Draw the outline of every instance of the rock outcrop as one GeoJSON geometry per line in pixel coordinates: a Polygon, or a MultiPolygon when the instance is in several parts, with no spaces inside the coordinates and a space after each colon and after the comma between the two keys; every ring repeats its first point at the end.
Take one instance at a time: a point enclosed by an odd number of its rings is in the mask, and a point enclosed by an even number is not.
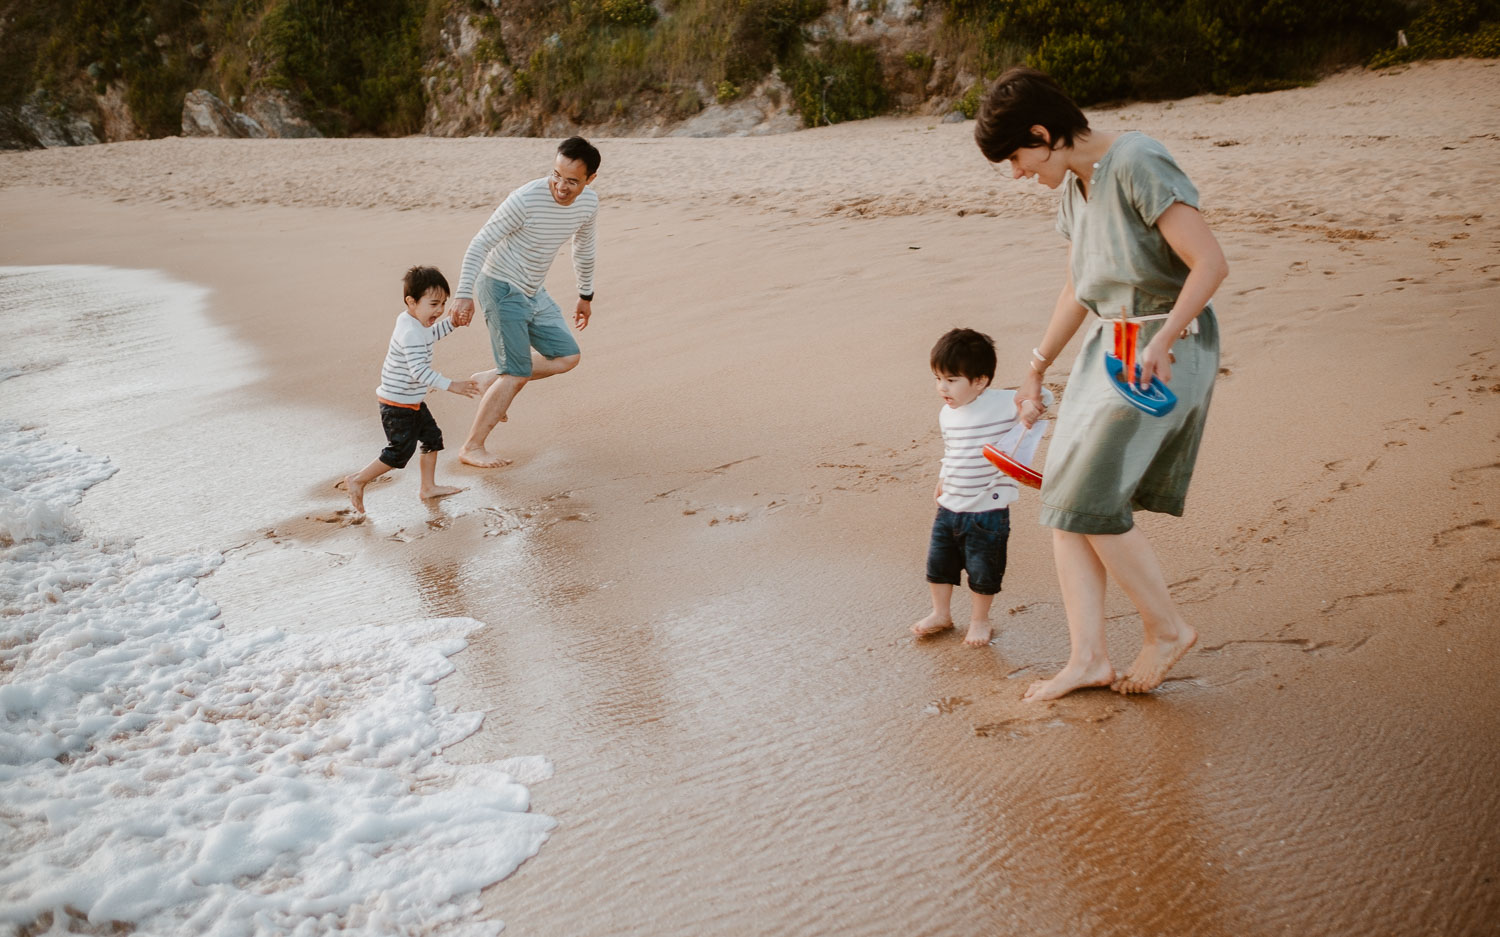
{"type": "Polygon", "coordinates": [[[188,93],[184,100],[181,125],[183,137],[262,138],[268,136],[262,126],[252,118],[234,111],[215,95],[203,88],[188,93]]]}

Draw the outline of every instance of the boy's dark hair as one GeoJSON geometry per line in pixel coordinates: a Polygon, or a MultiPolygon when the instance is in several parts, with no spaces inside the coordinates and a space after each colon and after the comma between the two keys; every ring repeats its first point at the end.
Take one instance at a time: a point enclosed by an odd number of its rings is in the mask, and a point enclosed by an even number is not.
{"type": "Polygon", "coordinates": [[[963,377],[972,381],[982,377],[993,382],[996,365],[996,351],[994,342],[990,337],[973,329],[955,328],[944,334],[933,347],[930,357],[932,371],[938,375],[963,377]]]}
{"type": "Polygon", "coordinates": [[[557,152],[566,158],[584,163],[587,171],[587,175],[591,177],[597,173],[601,160],[600,152],[585,139],[579,136],[573,136],[563,141],[558,147],[557,152]]]}
{"type": "Polygon", "coordinates": [[[403,295],[420,301],[430,289],[438,288],[446,295],[451,295],[449,284],[443,274],[435,267],[418,265],[407,270],[403,279],[403,295]]]}
{"type": "Polygon", "coordinates": [[[1051,77],[1035,69],[1015,66],[999,76],[986,94],[975,127],[975,140],[988,161],[997,163],[1007,160],[1020,149],[1037,146],[1072,146],[1075,136],[1089,132],[1088,120],[1073,101],[1051,77]],[[1032,128],[1038,124],[1047,129],[1050,142],[1033,133],[1032,128]]]}

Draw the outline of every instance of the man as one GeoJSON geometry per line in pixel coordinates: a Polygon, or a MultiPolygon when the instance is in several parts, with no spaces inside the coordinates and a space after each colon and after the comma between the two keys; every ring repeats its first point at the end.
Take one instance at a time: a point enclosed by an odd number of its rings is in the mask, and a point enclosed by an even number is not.
{"type": "Polygon", "coordinates": [[[506,420],[510,403],[527,383],[571,370],[580,361],[580,350],[543,283],[560,246],[570,238],[579,297],[573,315],[575,328],[585,329],[591,316],[598,196],[589,186],[595,179],[600,161],[599,151],[582,137],[571,137],[559,145],[551,174],[518,187],[501,204],[471,242],[466,253],[459,282],[448,308],[456,326],[470,322],[477,300],[489,330],[496,369],[473,375],[485,391],[468,436],[459,453],[460,462],[483,468],[499,467],[511,462],[487,451],[486,440],[496,424],[506,420]]]}

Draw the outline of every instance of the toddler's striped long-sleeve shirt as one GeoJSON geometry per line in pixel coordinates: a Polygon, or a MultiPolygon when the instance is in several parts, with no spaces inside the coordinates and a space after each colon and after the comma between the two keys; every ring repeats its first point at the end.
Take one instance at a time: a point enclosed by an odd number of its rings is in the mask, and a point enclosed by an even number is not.
{"type": "MultiPolygon", "coordinates": [[[[938,419],[945,447],[940,476],[943,491],[938,504],[958,513],[987,511],[1007,507],[1019,497],[1019,488],[1015,481],[995,468],[982,453],[983,445],[996,444],[1017,426],[1017,414],[1012,390],[987,389],[970,403],[958,408],[943,406],[938,419]]],[[[1048,406],[1052,405],[1053,395],[1044,388],[1042,397],[1048,406]]],[[[1036,439],[1030,439],[1030,450],[1034,450],[1036,439]]]]}
{"type": "Polygon", "coordinates": [[[452,381],[432,368],[433,344],[453,330],[454,324],[446,315],[430,327],[425,327],[412,315],[404,311],[398,315],[381,373],[381,380],[376,390],[377,398],[384,403],[412,408],[419,406],[430,388],[447,391],[452,381]]]}

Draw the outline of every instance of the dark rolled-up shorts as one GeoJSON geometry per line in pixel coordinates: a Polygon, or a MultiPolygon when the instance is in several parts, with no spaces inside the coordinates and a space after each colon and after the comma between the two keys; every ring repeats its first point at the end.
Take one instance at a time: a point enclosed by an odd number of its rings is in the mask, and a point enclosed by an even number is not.
{"type": "Polygon", "coordinates": [[[405,468],[420,442],[423,452],[436,452],[444,449],[442,433],[425,402],[421,403],[417,409],[396,406],[382,402],[380,406],[381,419],[387,440],[387,445],[379,456],[380,461],[394,468],[405,468]]]}

